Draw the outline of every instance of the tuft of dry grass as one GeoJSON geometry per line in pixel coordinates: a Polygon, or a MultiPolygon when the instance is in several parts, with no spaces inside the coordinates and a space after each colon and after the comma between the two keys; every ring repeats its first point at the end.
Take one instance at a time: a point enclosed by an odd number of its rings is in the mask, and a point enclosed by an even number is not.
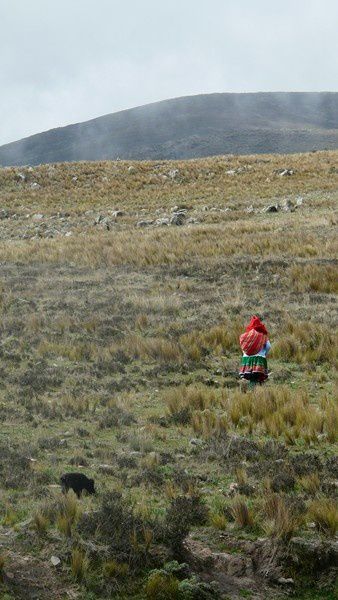
{"type": "Polygon", "coordinates": [[[56,521],[58,529],[62,533],[67,537],[71,537],[73,527],[77,521],[80,516],[81,512],[80,506],[76,496],[73,491],[69,491],[68,493],[59,497],[58,502],[58,506],[56,512],[56,521]]]}
{"type": "Polygon", "coordinates": [[[223,531],[227,529],[228,521],[226,517],[223,513],[216,512],[212,512],[209,517],[210,525],[216,529],[223,531]]]}
{"type": "Polygon", "coordinates": [[[268,494],[264,500],[261,510],[262,527],[266,534],[272,537],[286,541],[290,540],[295,533],[300,524],[300,520],[298,516],[294,514],[286,504],[284,499],[276,494],[268,494]]]}
{"type": "Polygon", "coordinates": [[[285,361],[292,360],[300,364],[309,363],[331,363],[335,361],[337,357],[338,347],[337,339],[331,327],[316,323],[293,320],[287,320],[282,327],[283,334],[278,336],[273,348],[272,357],[281,359],[285,361]]]}
{"type": "Polygon", "coordinates": [[[127,577],[129,573],[129,565],[126,563],[120,563],[115,560],[111,560],[103,564],[103,573],[105,577],[110,578],[114,578],[118,579],[127,577]]]}
{"type": "Polygon", "coordinates": [[[85,577],[88,571],[89,561],[85,554],[82,550],[78,548],[73,548],[71,556],[71,571],[74,578],[78,581],[82,581],[85,577]]]}
{"type": "MultiPolygon", "coordinates": [[[[265,433],[273,438],[282,438],[289,444],[294,445],[300,438],[306,444],[318,443],[319,437],[323,435],[331,442],[336,441],[338,433],[337,406],[331,401],[327,401],[323,396],[318,403],[313,403],[307,391],[294,391],[286,385],[271,385],[257,389],[253,392],[231,391],[227,393],[220,392],[212,396],[212,402],[204,403],[206,407],[192,413],[191,421],[194,431],[200,435],[207,437],[221,434],[233,428],[251,434],[260,434],[265,433]]],[[[183,406],[182,401],[175,396],[177,405],[173,402],[172,409],[177,411],[179,406],[183,406]]]]}
{"type": "Polygon", "coordinates": [[[336,294],[338,293],[338,285],[337,270],[335,266],[331,265],[320,265],[313,264],[309,265],[295,265],[290,268],[288,272],[291,285],[296,292],[318,292],[336,294]]]}
{"type": "Polygon", "coordinates": [[[302,489],[308,493],[312,495],[314,495],[319,491],[321,483],[321,481],[318,473],[311,473],[313,474],[306,475],[300,478],[299,483],[302,489]]]}
{"type": "Polygon", "coordinates": [[[253,514],[246,501],[240,497],[236,497],[232,502],[231,511],[233,517],[237,525],[241,528],[247,528],[249,529],[253,527],[254,523],[254,519],[253,514]]]}
{"type": "Polygon", "coordinates": [[[183,424],[188,424],[192,421],[195,431],[206,431],[214,425],[214,414],[210,408],[221,402],[225,395],[224,391],[214,390],[202,384],[199,385],[179,386],[176,388],[171,388],[165,393],[164,398],[171,419],[175,422],[183,424]]]}
{"type": "Polygon", "coordinates": [[[46,535],[47,529],[49,525],[49,519],[41,512],[36,512],[33,516],[33,523],[32,523],[35,530],[40,536],[42,536],[46,535]]]}
{"type": "Polygon", "coordinates": [[[319,532],[329,537],[334,538],[338,529],[338,510],[337,501],[323,497],[317,499],[312,502],[309,508],[308,513],[309,518],[313,520],[319,532]]]}

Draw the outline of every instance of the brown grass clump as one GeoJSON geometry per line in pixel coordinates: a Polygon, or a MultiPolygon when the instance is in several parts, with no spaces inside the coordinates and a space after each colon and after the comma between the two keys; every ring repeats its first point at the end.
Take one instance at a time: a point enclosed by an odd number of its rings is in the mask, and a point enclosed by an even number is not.
{"type": "MultiPolygon", "coordinates": [[[[192,417],[193,411],[201,411],[197,414],[207,414],[209,408],[220,402],[222,397],[222,392],[216,391],[203,385],[191,385],[189,386],[180,386],[176,388],[171,388],[166,392],[164,397],[171,419],[175,422],[183,424],[188,424],[192,417]]],[[[197,432],[196,420],[197,418],[194,414],[194,426],[197,432]]]]}
{"type": "Polygon", "coordinates": [[[226,517],[223,513],[218,512],[214,512],[212,514],[211,512],[209,519],[210,521],[210,525],[216,529],[223,531],[227,529],[228,521],[226,517]]]}
{"type": "Polygon", "coordinates": [[[59,497],[58,503],[58,507],[56,513],[56,521],[58,529],[67,537],[71,537],[72,535],[73,526],[75,525],[81,514],[80,506],[74,492],[70,491],[66,494],[59,497]]]}
{"type": "Polygon", "coordinates": [[[313,501],[309,508],[308,514],[309,518],[313,520],[318,530],[323,534],[329,537],[334,538],[338,529],[338,507],[336,501],[323,497],[313,501]]]}
{"type": "Polygon", "coordinates": [[[0,583],[2,583],[4,578],[4,569],[6,564],[7,558],[7,557],[6,553],[2,552],[0,555],[0,583]]]}
{"type": "Polygon", "coordinates": [[[241,319],[235,319],[231,321],[227,319],[222,323],[207,330],[195,330],[180,337],[180,344],[187,350],[195,349],[198,353],[199,358],[203,353],[213,351],[219,354],[222,354],[238,348],[238,344],[239,336],[243,328],[243,324],[241,319]]]}
{"type": "Polygon", "coordinates": [[[331,265],[319,265],[314,264],[310,265],[296,265],[290,268],[289,275],[294,290],[298,292],[317,292],[337,294],[338,292],[338,285],[337,270],[335,266],[331,265]]]}
{"type": "Polygon", "coordinates": [[[129,573],[129,565],[126,563],[120,563],[114,560],[111,560],[103,564],[103,573],[105,577],[110,578],[114,578],[118,579],[121,578],[125,578],[129,573]]]}
{"type": "Polygon", "coordinates": [[[251,510],[248,506],[245,500],[240,497],[236,497],[233,501],[231,508],[231,512],[236,523],[239,527],[244,528],[252,528],[254,521],[253,514],[251,510]]]}
{"type": "Polygon", "coordinates": [[[286,361],[290,360],[301,364],[308,363],[333,363],[337,357],[338,345],[337,338],[334,334],[333,330],[329,326],[314,323],[294,320],[285,322],[282,328],[283,334],[277,338],[273,348],[273,357],[286,361]]]}
{"type": "Polygon", "coordinates": [[[177,343],[161,337],[151,338],[143,338],[140,336],[131,336],[130,338],[126,339],[123,345],[124,351],[130,356],[137,359],[148,358],[165,362],[181,362],[182,358],[181,351],[177,343]]]}
{"type": "Polygon", "coordinates": [[[261,512],[262,526],[266,534],[284,541],[288,541],[293,536],[300,524],[300,520],[285,503],[284,499],[276,494],[269,494],[264,501],[261,512]]]}
{"type": "Polygon", "coordinates": [[[35,530],[40,536],[44,536],[46,534],[48,526],[49,526],[49,520],[44,514],[40,512],[36,512],[33,516],[33,523],[32,523],[35,530]]]}
{"type": "Polygon", "coordinates": [[[74,578],[78,581],[82,581],[85,577],[88,570],[88,560],[85,554],[82,550],[78,548],[74,548],[71,555],[71,571],[74,578]]]}
{"type": "Polygon", "coordinates": [[[337,424],[336,417],[337,409],[333,403],[324,401],[314,405],[306,391],[293,391],[288,386],[277,386],[263,387],[251,392],[244,393],[240,391],[216,394],[211,405],[201,410],[196,410],[192,415],[191,422],[195,432],[206,437],[213,435],[218,435],[231,430],[231,426],[246,433],[253,434],[265,433],[274,438],[282,438],[289,444],[295,444],[298,439],[302,439],[307,445],[318,442],[320,435],[325,434],[330,441],[334,440],[337,430],[337,424]]]}
{"type": "Polygon", "coordinates": [[[308,493],[312,495],[314,495],[319,491],[321,483],[321,481],[318,473],[311,473],[313,474],[306,475],[300,478],[299,483],[302,489],[308,493]]]}
{"type": "Polygon", "coordinates": [[[327,434],[328,441],[332,443],[336,443],[338,438],[338,405],[332,401],[327,401],[325,409],[325,418],[324,416],[325,423],[324,427],[327,434]]]}

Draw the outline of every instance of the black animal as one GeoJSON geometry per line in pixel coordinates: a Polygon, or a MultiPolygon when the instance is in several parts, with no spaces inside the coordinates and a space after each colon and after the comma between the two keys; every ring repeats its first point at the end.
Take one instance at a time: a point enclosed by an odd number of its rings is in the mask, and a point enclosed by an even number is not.
{"type": "Polygon", "coordinates": [[[90,494],[97,494],[94,485],[94,479],[91,479],[82,473],[67,473],[62,475],[60,479],[63,493],[67,493],[69,489],[73,490],[80,499],[83,490],[85,490],[90,494]]]}

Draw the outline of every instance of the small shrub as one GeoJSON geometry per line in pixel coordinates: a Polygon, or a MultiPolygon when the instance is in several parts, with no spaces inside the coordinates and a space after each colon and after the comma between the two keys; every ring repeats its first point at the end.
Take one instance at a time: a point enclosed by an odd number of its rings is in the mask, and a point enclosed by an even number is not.
{"type": "Polygon", "coordinates": [[[215,600],[221,597],[216,586],[216,584],[212,583],[211,584],[202,582],[195,576],[184,580],[179,583],[179,598],[183,600],[215,600]]]}
{"type": "Polygon", "coordinates": [[[295,478],[289,473],[283,472],[278,474],[272,479],[271,484],[271,488],[273,492],[285,491],[285,492],[293,490],[295,485],[295,478]]]}
{"type": "Polygon", "coordinates": [[[136,422],[134,416],[130,413],[126,411],[121,407],[115,404],[110,405],[101,417],[99,421],[99,428],[102,429],[106,428],[119,427],[124,425],[128,426],[136,422]]]}
{"type": "Polygon", "coordinates": [[[205,504],[202,503],[199,495],[190,497],[184,496],[179,496],[173,499],[166,515],[164,535],[164,541],[174,552],[180,558],[183,542],[189,532],[191,526],[202,525],[206,523],[208,518],[208,510],[205,504]]]}
{"type": "Polygon", "coordinates": [[[179,581],[171,574],[163,570],[154,570],[149,576],[145,586],[145,592],[147,600],[174,600],[179,599],[179,581]]]}
{"type": "Polygon", "coordinates": [[[162,533],[162,529],[156,521],[152,521],[147,517],[143,518],[133,512],[132,508],[118,491],[112,491],[103,495],[99,509],[93,513],[83,514],[78,523],[78,530],[82,536],[92,539],[96,537],[108,546],[110,553],[118,563],[127,563],[133,568],[143,567],[147,564],[149,551],[152,540],[156,541],[162,533]]]}

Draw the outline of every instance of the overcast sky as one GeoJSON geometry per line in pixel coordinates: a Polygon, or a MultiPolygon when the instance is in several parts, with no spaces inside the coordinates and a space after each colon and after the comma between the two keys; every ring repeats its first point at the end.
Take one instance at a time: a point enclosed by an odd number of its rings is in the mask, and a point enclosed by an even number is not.
{"type": "Polygon", "coordinates": [[[0,145],[51,128],[85,120],[119,110],[167,98],[208,92],[283,91],[338,91],[338,0],[34,0],[0,0],[0,145]]]}

